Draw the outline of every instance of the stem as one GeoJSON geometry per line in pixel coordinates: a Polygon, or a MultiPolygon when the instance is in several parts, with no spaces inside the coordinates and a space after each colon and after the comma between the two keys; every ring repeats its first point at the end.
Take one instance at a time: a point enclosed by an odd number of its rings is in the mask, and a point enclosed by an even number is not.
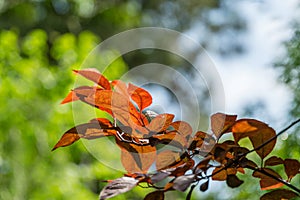
{"type": "Polygon", "coordinates": [[[254,171],[257,171],[263,174],[272,178],[277,181],[282,183],[288,187],[292,189],[300,194],[300,189],[291,184],[290,183],[283,180],[282,179],[275,176],[271,174],[264,170],[260,169],[250,166],[247,165],[246,168],[250,169],[254,171]]]}
{"type": "Polygon", "coordinates": [[[295,125],[300,122],[300,118],[298,119],[290,124],[290,125],[285,128],[279,132],[273,137],[268,140],[257,147],[251,150],[243,155],[241,156],[244,156],[250,153],[258,150],[262,148],[271,142],[276,139],[285,132],[289,129],[295,125]]]}

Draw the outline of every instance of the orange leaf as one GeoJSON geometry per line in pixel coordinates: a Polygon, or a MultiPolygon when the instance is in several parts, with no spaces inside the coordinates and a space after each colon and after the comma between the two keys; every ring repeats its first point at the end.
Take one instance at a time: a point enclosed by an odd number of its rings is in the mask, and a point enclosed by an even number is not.
{"type": "Polygon", "coordinates": [[[212,180],[214,180],[223,181],[227,179],[227,173],[226,169],[225,169],[222,167],[217,167],[213,170],[212,175],[213,173],[212,180]]]}
{"type": "Polygon", "coordinates": [[[216,141],[215,140],[212,136],[204,132],[200,131],[198,131],[195,135],[189,147],[189,150],[195,150],[196,148],[202,150],[200,151],[206,152],[208,153],[214,146],[216,141]]]}
{"type": "Polygon", "coordinates": [[[169,125],[171,126],[180,134],[184,136],[188,142],[190,138],[192,133],[192,127],[187,122],[183,121],[175,121],[177,122],[173,122],[169,125]]]}
{"type": "Polygon", "coordinates": [[[129,83],[128,88],[128,92],[130,95],[132,99],[137,105],[140,111],[141,111],[147,107],[152,104],[152,97],[149,92],[141,88],[129,83]]]}
{"type": "MultiPolygon", "coordinates": [[[[274,189],[278,188],[284,185],[284,184],[269,176],[261,172],[257,171],[256,171],[251,175],[254,177],[260,178],[260,184],[261,190],[265,190],[274,189]]],[[[260,169],[271,175],[277,178],[282,179],[280,175],[273,170],[268,168],[264,168],[260,169]]]]}
{"type": "Polygon", "coordinates": [[[185,138],[181,135],[180,135],[175,131],[170,131],[164,134],[158,134],[151,137],[150,142],[151,140],[151,145],[155,146],[158,144],[164,144],[173,146],[181,149],[187,146],[187,142],[185,138]]]}
{"type": "Polygon", "coordinates": [[[296,175],[300,172],[300,164],[298,160],[292,159],[285,159],[283,163],[284,163],[285,171],[288,177],[289,181],[296,175]]]}
{"type": "Polygon", "coordinates": [[[64,101],[61,101],[61,104],[69,103],[70,102],[79,100],[79,98],[77,97],[75,92],[74,91],[70,91],[72,92],[69,92],[67,96],[66,95],[65,99],[62,100],[64,101]]]}
{"type": "Polygon", "coordinates": [[[64,134],[52,150],[52,151],[58,148],[59,147],[68,146],[75,142],[81,138],[89,139],[93,139],[102,137],[107,136],[112,136],[116,134],[116,130],[112,128],[108,127],[108,124],[103,124],[99,121],[96,121],[100,123],[98,123],[92,122],[94,123],[88,123],[79,125],[70,129],[66,132],[64,134]]]}
{"type": "Polygon", "coordinates": [[[157,155],[156,165],[156,169],[159,170],[165,169],[170,167],[169,166],[173,165],[180,161],[180,154],[177,152],[175,152],[170,150],[166,150],[161,152],[157,155]]]}
{"type": "Polygon", "coordinates": [[[161,114],[152,119],[152,120],[148,126],[147,124],[147,129],[151,130],[150,131],[148,135],[148,137],[154,135],[158,133],[166,130],[170,125],[171,124],[174,117],[174,115],[172,114],[161,114]]]}
{"type": "Polygon", "coordinates": [[[127,172],[130,173],[146,173],[150,167],[154,162],[156,158],[156,148],[149,145],[150,146],[139,146],[134,144],[122,142],[118,140],[116,140],[116,141],[118,145],[121,149],[121,160],[122,164],[127,172]]]}
{"type": "MultiPolygon", "coordinates": [[[[272,138],[276,136],[276,134],[274,130],[266,124],[260,121],[252,119],[242,119],[237,121],[236,122],[232,127],[232,131],[235,141],[236,142],[245,137],[249,137],[250,140],[254,148],[258,148],[258,147],[272,138]]],[[[276,139],[274,139],[266,145],[261,148],[257,149],[256,152],[262,159],[266,157],[273,149],[276,143],[276,139]]]]}
{"type": "Polygon", "coordinates": [[[238,115],[228,115],[221,113],[217,113],[211,116],[211,126],[213,133],[217,136],[215,137],[220,138],[224,133],[231,132],[231,128],[234,123],[235,123],[237,116],[238,115]]]}
{"type": "Polygon", "coordinates": [[[103,88],[107,90],[111,90],[111,87],[109,81],[97,70],[93,68],[89,68],[91,69],[76,70],[72,70],[77,74],[79,74],[84,77],[96,83],[103,88]]]}
{"type": "Polygon", "coordinates": [[[124,97],[129,99],[129,95],[126,83],[120,80],[113,80],[115,81],[111,81],[113,82],[111,83],[114,88],[115,91],[123,95],[124,97]]]}

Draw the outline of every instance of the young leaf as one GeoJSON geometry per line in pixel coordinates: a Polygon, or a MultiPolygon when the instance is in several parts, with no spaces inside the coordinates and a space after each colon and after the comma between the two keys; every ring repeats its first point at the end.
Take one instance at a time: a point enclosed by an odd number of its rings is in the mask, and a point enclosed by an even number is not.
{"type": "Polygon", "coordinates": [[[72,70],[77,74],[79,74],[84,77],[94,82],[103,88],[107,90],[111,90],[110,84],[108,80],[97,70],[93,68],[89,68],[91,69],[76,70],[72,70]]]}
{"type": "Polygon", "coordinates": [[[144,110],[147,107],[152,104],[152,96],[145,90],[130,83],[129,82],[128,88],[128,92],[132,99],[137,105],[140,111],[144,110]]]}
{"type": "Polygon", "coordinates": [[[145,200],[164,200],[164,191],[155,191],[153,192],[152,192],[146,195],[144,199],[145,200]]]}
{"type": "Polygon", "coordinates": [[[273,156],[269,158],[265,161],[265,166],[273,166],[281,164],[283,164],[283,160],[279,157],[273,156]]]}
{"type": "Polygon", "coordinates": [[[119,194],[124,193],[130,190],[136,186],[139,181],[134,178],[130,177],[123,177],[111,181],[109,184],[104,187],[99,196],[99,198],[100,200],[104,200],[115,196],[119,194]]]}
{"type": "Polygon", "coordinates": [[[67,96],[61,101],[61,104],[63,104],[79,100],[79,98],[74,91],[70,91],[72,92],[69,92],[67,96]]]}
{"type": "Polygon", "coordinates": [[[193,174],[189,175],[186,175],[180,176],[176,178],[175,179],[173,182],[173,189],[183,192],[193,183],[195,179],[195,175],[193,174]]]}
{"type": "Polygon", "coordinates": [[[285,171],[288,177],[289,182],[295,175],[297,175],[300,171],[300,164],[298,160],[292,159],[285,159],[283,163],[284,163],[285,171]]]}
{"type": "MultiPolygon", "coordinates": [[[[252,119],[243,119],[236,121],[232,128],[232,132],[236,143],[241,139],[246,137],[250,137],[249,138],[254,148],[258,148],[261,145],[266,142],[270,139],[276,136],[276,134],[274,130],[266,124],[260,121],[252,119]]],[[[266,157],[273,149],[276,143],[276,140],[274,139],[266,145],[256,150],[256,152],[262,159],[266,157]]]]}
{"type": "Polygon", "coordinates": [[[254,172],[252,175],[254,177],[260,178],[260,184],[261,190],[275,189],[280,187],[283,186],[283,183],[282,183],[275,179],[275,178],[282,179],[280,175],[278,173],[271,169],[267,168],[262,168],[261,171],[263,172],[255,171],[254,172]],[[268,174],[270,175],[265,175],[268,174]],[[264,172],[266,173],[263,173],[264,172]]]}
{"type": "Polygon", "coordinates": [[[216,113],[211,116],[211,126],[213,133],[217,136],[215,137],[220,138],[224,133],[231,132],[231,128],[234,123],[235,123],[237,116],[238,115],[228,115],[221,113],[216,113]]]}
{"type": "Polygon", "coordinates": [[[239,179],[236,175],[230,174],[232,175],[227,175],[227,177],[226,182],[229,187],[234,188],[239,187],[244,181],[239,179]]]}
{"type": "Polygon", "coordinates": [[[284,189],[277,189],[279,190],[274,190],[263,195],[260,199],[261,200],[288,200],[293,198],[299,196],[298,194],[290,190],[284,189]]]}

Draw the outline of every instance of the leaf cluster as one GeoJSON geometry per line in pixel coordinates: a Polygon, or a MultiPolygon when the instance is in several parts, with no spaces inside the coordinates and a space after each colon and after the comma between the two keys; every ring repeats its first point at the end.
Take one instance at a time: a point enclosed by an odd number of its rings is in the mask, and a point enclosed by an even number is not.
{"type": "Polygon", "coordinates": [[[96,86],[81,86],[72,90],[62,102],[63,104],[74,101],[81,101],[97,108],[111,115],[113,120],[102,118],[93,119],[87,123],[81,124],[66,131],[53,149],[70,145],[81,138],[88,139],[95,139],[103,137],[114,137],[117,146],[121,149],[121,161],[127,173],[123,177],[113,180],[109,180],[107,186],[100,192],[100,199],[107,199],[130,190],[136,186],[145,185],[156,190],[146,195],[145,200],[158,199],[164,199],[165,193],[174,190],[183,192],[190,188],[186,199],[190,199],[194,188],[199,185],[199,191],[207,191],[210,181],[225,181],[229,187],[236,188],[245,182],[236,175],[245,173],[245,168],[253,171],[252,176],[259,179],[261,190],[272,190],[262,196],[261,199],[290,199],[300,195],[300,189],[291,184],[292,179],[300,172],[300,161],[293,159],[284,159],[274,156],[268,157],[274,148],[279,134],[265,123],[254,119],[237,119],[237,115],[228,115],[221,113],[211,115],[211,134],[199,130],[194,134],[190,125],[183,121],[173,121],[175,115],[167,113],[158,114],[146,109],[152,104],[152,96],[146,90],[132,84],[127,84],[119,80],[109,81],[95,69],[85,69],[83,70],[74,70],[74,72],[94,82],[96,86]],[[272,169],[272,166],[282,165],[287,179],[272,169]],[[240,144],[240,139],[248,138],[254,148],[250,149],[240,144]],[[248,155],[254,152],[260,157],[260,164],[250,159],[248,155]],[[232,134],[233,139],[222,141],[221,138],[226,134],[232,134]],[[151,166],[155,166],[155,172],[149,170],[151,166]],[[282,189],[284,185],[289,189],[282,189]]]}

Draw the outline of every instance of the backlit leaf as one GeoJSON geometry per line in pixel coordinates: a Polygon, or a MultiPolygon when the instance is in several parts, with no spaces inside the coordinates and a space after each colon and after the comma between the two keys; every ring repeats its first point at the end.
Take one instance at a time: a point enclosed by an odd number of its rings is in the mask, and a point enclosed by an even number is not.
{"type": "Polygon", "coordinates": [[[279,190],[274,190],[263,195],[260,199],[261,200],[288,200],[293,198],[299,196],[298,194],[290,190],[284,189],[277,189],[279,190]]]}
{"type": "Polygon", "coordinates": [[[109,81],[97,70],[93,68],[89,68],[91,69],[76,70],[72,70],[77,74],[79,74],[84,77],[96,83],[103,88],[107,90],[111,90],[111,87],[109,81]]]}
{"type": "Polygon", "coordinates": [[[231,128],[234,123],[235,123],[237,116],[238,115],[228,115],[221,113],[217,113],[211,116],[211,126],[213,133],[217,136],[215,137],[220,138],[224,133],[231,132],[231,128]]]}
{"type": "Polygon", "coordinates": [[[268,174],[269,174],[273,177],[271,177],[263,173],[258,171],[253,171],[255,172],[251,175],[254,177],[260,178],[260,184],[261,190],[275,189],[283,186],[283,183],[280,182],[273,178],[274,177],[278,178],[278,179],[282,179],[280,175],[278,173],[271,169],[267,168],[263,168],[260,170],[262,170],[268,174]]]}
{"type": "Polygon", "coordinates": [[[164,191],[155,191],[153,192],[152,192],[146,195],[144,199],[145,200],[164,200],[164,191]]]}
{"type": "Polygon", "coordinates": [[[212,180],[214,180],[223,181],[227,179],[227,173],[226,169],[225,169],[222,167],[217,167],[213,170],[212,175],[213,173],[212,180]]]}
{"type": "Polygon", "coordinates": [[[169,125],[171,126],[180,134],[185,137],[188,142],[189,140],[192,135],[192,128],[189,123],[188,123],[184,121],[175,121],[177,122],[173,122],[169,125]]]}
{"type": "Polygon", "coordinates": [[[285,171],[288,177],[289,182],[294,176],[300,172],[300,164],[298,160],[292,159],[285,159],[283,163],[284,163],[285,171]]]}
{"type": "Polygon", "coordinates": [[[146,173],[150,167],[154,162],[156,158],[156,148],[149,145],[145,146],[141,146],[116,140],[118,145],[121,149],[121,160],[122,164],[127,172],[130,173],[146,173]]]}
{"type": "Polygon", "coordinates": [[[130,177],[122,177],[109,182],[103,189],[100,194],[99,197],[100,200],[104,200],[115,196],[119,194],[124,193],[130,190],[136,186],[139,181],[134,178],[130,177]]]}
{"type": "Polygon", "coordinates": [[[152,104],[152,95],[151,97],[150,93],[145,90],[130,83],[129,82],[128,88],[128,92],[132,99],[137,105],[140,111],[144,110],[147,107],[152,104]]]}
{"type": "Polygon", "coordinates": [[[116,134],[116,130],[112,127],[111,123],[107,120],[105,123],[101,122],[102,118],[100,118],[98,122],[98,120],[94,121],[91,123],[82,124],[72,128],[66,132],[64,134],[59,141],[54,147],[52,151],[59,147],[68,146],[75,142],[81,138],[89,139],[93,139],[102,137],[107,136],[113,136],[116,134]]]}
{"type": "Polygon", "coordinates": [[[77,97],[76,93],[73,91],[69,92],[68,94],[65,98],[65,99],[62,100],[64,101],[61,101],[61,104],[69,103],[70,102],[79,100],[79,97],[77,97]]]}
{"type": "MultiPolygon", "coordinates": [[[[243,119],[236,121],[232,128],[232,132],[235,140],[237,142],[241,139],[246,137],[250,137],[249,138],[254,148],[258,148],[259,147],[264,143],[276,136],[276,134],[274,130],[266,124],[260,121],[252,119],[243,119]]],[[[266,157],[273,149],[276,143],[276,139],[274,139],[266,145],[256,150],[256,152],[262,159],[266,157]]]]}

